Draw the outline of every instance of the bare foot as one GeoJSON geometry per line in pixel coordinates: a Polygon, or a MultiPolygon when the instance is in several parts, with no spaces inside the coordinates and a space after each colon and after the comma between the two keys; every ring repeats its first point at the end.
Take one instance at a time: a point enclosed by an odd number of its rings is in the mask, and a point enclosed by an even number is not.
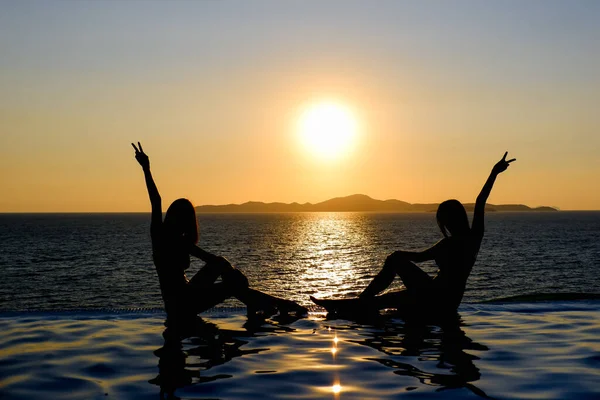
{"type": "Polygon", "coordinates": [[[281,314],[287,314],[291,312],[295,313],[297,315],[301,315],[303,316],[308,314],[308,310],[306,307],[302,306],[295,302],[290,300],[280,300],[277,305],[277,307],[281,314]]]}

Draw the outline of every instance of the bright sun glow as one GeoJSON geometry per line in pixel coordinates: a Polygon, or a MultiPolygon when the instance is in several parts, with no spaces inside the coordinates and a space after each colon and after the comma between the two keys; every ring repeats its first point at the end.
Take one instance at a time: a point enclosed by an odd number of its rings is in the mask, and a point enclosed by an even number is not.
{"type": "Polygon", "coordinates": [[[299,122],[299,129],[301,137],[308,150],[315,154],[324,158],[335,158],[345,154],[350,150],[355,138],[357,127],[356,120],[350,111],[345,107],[339,104],[331,102],[323,102],[307,108],[301,116],[299,122]]]}

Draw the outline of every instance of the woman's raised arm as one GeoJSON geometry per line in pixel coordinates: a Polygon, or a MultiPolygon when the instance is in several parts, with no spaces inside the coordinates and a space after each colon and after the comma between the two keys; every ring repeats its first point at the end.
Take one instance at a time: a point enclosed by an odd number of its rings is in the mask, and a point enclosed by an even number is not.
{"type": "Polygon", "coordinates": [[[155,232],[159,229],[162,223],[162,207],[161,198],[151,173],[150,168],[150,164],[148,156],[144,152],[140,142],[138,142],[138,148],[132,142],[132,145],[135,150],[135,158],[142,167],[149,196],[152,210],[151,225],[151,235],[154,237],[155,232]]]}
{"type": "Polygon", "coordinates": [[[477,235],[483,237],[484,231],[484,219],[485,205],[495,182],[496,178],[499,174],[507,169],[510,164],[516,160],[515,158],[508,160],[506,160],[508,152],[506,152],[500,161],[496,163],[476,200],[476,201],[472,226],[472,232],[477,235]]]}

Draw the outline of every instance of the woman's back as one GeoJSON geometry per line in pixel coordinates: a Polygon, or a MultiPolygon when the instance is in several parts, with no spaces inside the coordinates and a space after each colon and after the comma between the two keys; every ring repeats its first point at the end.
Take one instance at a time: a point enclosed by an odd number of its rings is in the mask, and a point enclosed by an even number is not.
{"type": "Polygon", "coordinates": [[[184,246],[176,241],[172,240],[166,235],[162,226],[158,229],[153,229],[152,236],[152,241],[153,259],[157,273],[160,287],[167,314],[174,314],[177,310],[181,310],[185,302],[184,296],[187,289],[188,280],[185,274],[185,270],[190,266],[190,259],[184,246]]]}
{"type": "Polygon", "coordinates": [[[469,275],[475,263],[478,251],[481,243],[481,239],[475,235],[466,235],[464,236],[451,236],[444,239],[447,243],[444,247],[444,251],[441,251],[436,258],[435,261],[439,268],[437,275],[433,279],[435,288],[437,292],[436,296],[439,302],[452,309],[457,309],[463,297],[469,275]]]}

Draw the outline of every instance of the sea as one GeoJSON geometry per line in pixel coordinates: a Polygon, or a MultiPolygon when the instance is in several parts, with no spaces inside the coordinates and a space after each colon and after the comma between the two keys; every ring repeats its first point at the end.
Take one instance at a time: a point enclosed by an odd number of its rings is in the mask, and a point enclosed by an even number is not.
{"type": "MultiPolygon", "coordinates": [[[[354,398],[358,399],[421,398],[600,399],[600,212],[561,211],[557,212],[487,212],[485,236],[459,312],[459,322],[450,327],[431,324],[416,327],[394,316],[375,321],[351,321],[331,317],[310,302],[309,297],[338,298],[357,295],[380,269],[387,255],[396,250],[422,250],[442,239],[433,213],[398,214],[362,213],[199,214],[200,248],[228,259],[248,277],[251,286],[267,293],[296,301],[310,308],[309,316],[300,319],[272,318],[259,322],[247,320],[242,304],[232,299],[201,315],[197,335],[182,340],[176,350],[166,344],[162,299],[152,258],[149,231],[149,213],[73,214],[0,214],[0,398],[157,398],[354,398]]],[[[195,259],[187,273],[190,279],[203,263],[195,259]]],[[[437,268],[432,261],[420,265],[433,276],[437,268]]],[[[403,287],[398,278],[391,289],[403,287]]]]}

